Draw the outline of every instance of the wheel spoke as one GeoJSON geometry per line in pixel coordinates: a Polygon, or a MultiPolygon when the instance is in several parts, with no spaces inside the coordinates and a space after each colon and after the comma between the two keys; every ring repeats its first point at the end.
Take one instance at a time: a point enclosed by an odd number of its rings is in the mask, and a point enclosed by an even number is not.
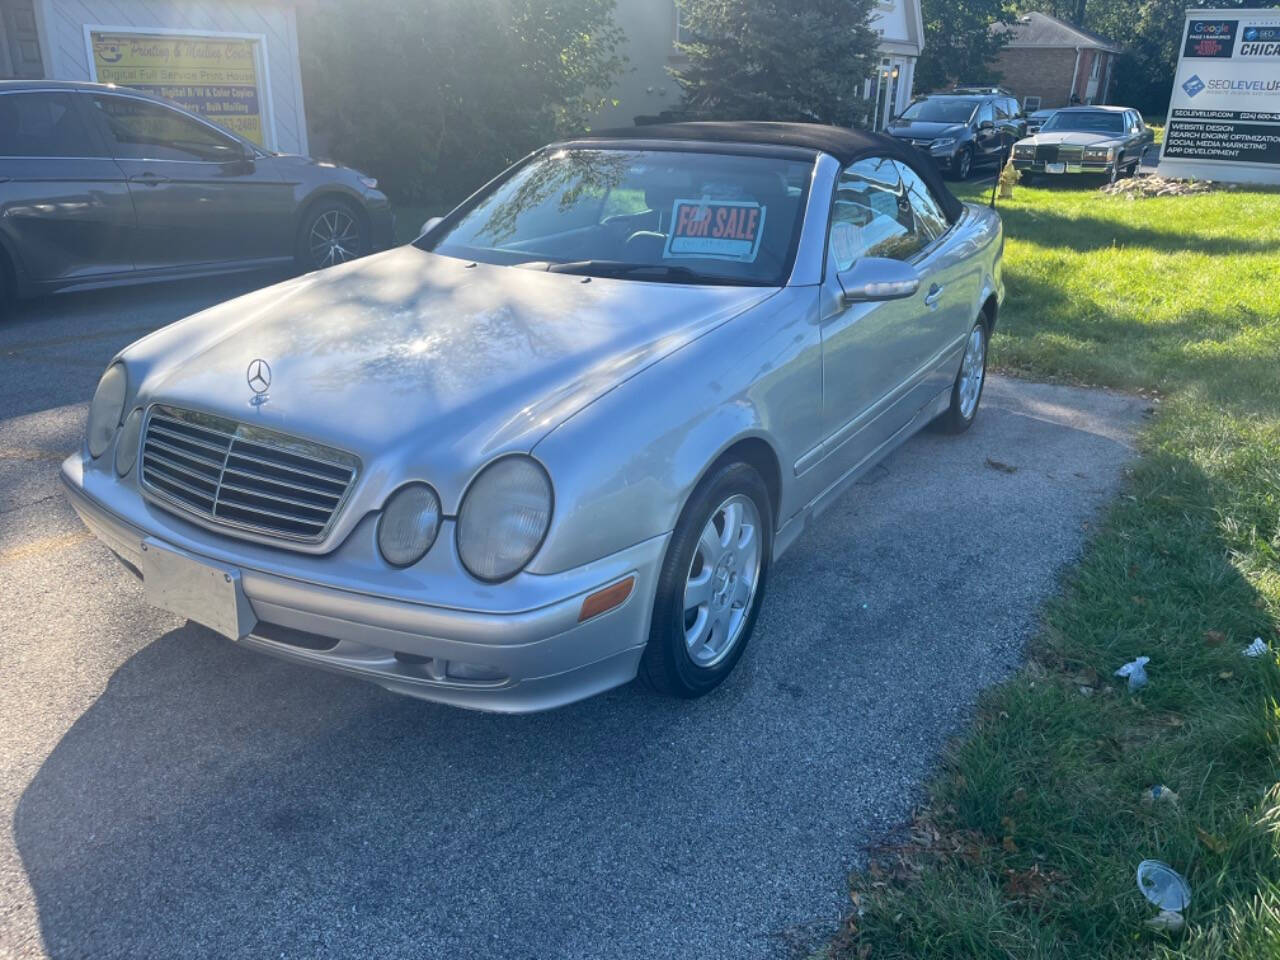
{"type": "Polygon", "coordinates": [[[686,585],[684,596],[685,611],[693,608],[705,606],[712,598],[712,568],[704,566],[700,574],[689,579],[686,585]]]}
{"type": "Polygon", "coordinates": [[[697,549],[701,553],[703,568],[709,572],[716,565],[723,553],[723,547],[713,522],[709,520],[702,532],[697,549]]]}
{"type": "Polygon", "coordinates": [[[720,542],[723,550],[735,550],[741,530],[743,509],[741,503],[731,502],[722,508],[723,526],[720,536],[720,542]]]}
{"type": "Polygon", "coordinates": [[[696,662],[701,659],[700,654],[711,634],[711,619],[706,608],[699,610],[692,625],[686,630],[685,641],[690,654],[696,662]]]}

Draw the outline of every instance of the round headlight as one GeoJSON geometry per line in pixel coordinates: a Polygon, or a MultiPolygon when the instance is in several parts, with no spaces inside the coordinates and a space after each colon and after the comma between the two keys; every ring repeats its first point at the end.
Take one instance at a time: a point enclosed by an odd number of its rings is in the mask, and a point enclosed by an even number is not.
{"type": "Polygon", "coordinates": [[[377,536],[379,550],[388,563],[400,567],[411,565],[419,560],[432,546],[438,533],[441,513],[439,498],[429,485],[415,482],[401,487],[387,500],[378,523],[377,536]]]}
{"type": "Polygon", "coordinates": [[[137,459],[138,454],[142,415],[141,408],[135,408],[125,421],[117,441],[115,456],[115,468],[118,475],[124,477],[131,471],[137,459]]]}
{"type": "Polygon", "coordinates": [[[96,459],[108,448],[123,415],[128,376],[122,363],[114,363],[103,375],[98,384],[91,402],[88,419],[88,445],[91,456],[96,459]]]}
{"type": "Polygon", "coordinates": [[[521,570],[534,557],[546,534],[552,513],[552,491],[550,481],[544,469],[531,457],[516,455],[502,458],[487,466],[473,482],[464,497],[458,516],[457,545],[461,561],[473,576],[486,581],[504,580],[521,570]]]}

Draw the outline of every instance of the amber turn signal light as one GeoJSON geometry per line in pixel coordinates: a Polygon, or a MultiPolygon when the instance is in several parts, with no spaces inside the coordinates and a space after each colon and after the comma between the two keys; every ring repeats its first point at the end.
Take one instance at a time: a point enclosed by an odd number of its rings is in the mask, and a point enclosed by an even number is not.
{"type": "Polygon", "coordinates": [[[630,576],[625,579],[592,594],[585,598],[580,611],[579,622],[584,622],[619,606],[627,600],[633,588],[635,580],[635,576],[630,576]]]}

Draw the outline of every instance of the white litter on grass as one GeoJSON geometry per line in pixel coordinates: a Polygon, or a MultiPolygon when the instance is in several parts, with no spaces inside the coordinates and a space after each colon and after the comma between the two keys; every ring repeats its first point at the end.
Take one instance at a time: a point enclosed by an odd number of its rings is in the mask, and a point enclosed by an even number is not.
{"type": "Polygon", "coordinates": [[[1161,910],[1157,916],[1146,921],[1144,925],[1153,930],[1170,933],[1177,933],[1184,929],[1185,921],[1182,914],[1177,911],[1161,910]]]}
{"type": "Polygon", "coordinates": [[[1144,687],[1149,681],[1144,667],[1151,659],[1146,656],[1141,656],[1115,670],[1115,676],[1128,678],[1128,690],[1134,691],[1144,687]]]}
{"type": "Polygon", "coordinates": [[[1180,874],[1167,864],[1156,860],[1144,860],[1139,865],[1137,871],[1137,884],[1139,889],[1148,900],[1163,911],[1179,912],[1185,909],[1192,897],[1188,884],[1180,874]]]}
{"type": "Polygon", "coordinates": [[[1242,650],[1242,654],[1247,657],[1254,658],[1260,657],[1266,653],[1268,649],[1266,644],[1261,637],[1257,637],[1250,645],[1242,650]]]}

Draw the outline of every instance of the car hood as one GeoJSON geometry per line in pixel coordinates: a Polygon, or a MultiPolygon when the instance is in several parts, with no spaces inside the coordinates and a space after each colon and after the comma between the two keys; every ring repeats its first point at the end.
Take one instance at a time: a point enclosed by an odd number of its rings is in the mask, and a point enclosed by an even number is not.
{"type": "Polygon", "coordinates": [[[930,140],[943,136],[961,136],[967,128],[964,124],[958,124],[938,122],[908,121],[904,122],[898,121],[889,126],[887,132],[893,136],[901,138],[926,139],[930,140]]]}
{"type": "Polygon", "coordinates": [[[475,469],[502,452],[531,449],[542,436],[607,390],[705,332],[774,294],[773,288],[675,285],[584,277],[463,262],[409,246],[293,280],[220,305],[152,334],[124,353],[132,376],[141,375],[140,402],[160,401],[227,416],[344,449],[361,457],[365,477],[384,475],[392,486],[410,474],[434,482],[449,512],[475,469]],[[261,357],[271,366],[267,401],[256,406],[246,377],[250,362],[261,357]]]}
{"type": "Polygon", "coordinates": [[[1041,131],[1028,140],[1037,145],[1057,145],[1066,144],[1082,146],[1109,145],[1118,140],[1117,135],[1113,134],[1078,131],[1041,131]]]}

